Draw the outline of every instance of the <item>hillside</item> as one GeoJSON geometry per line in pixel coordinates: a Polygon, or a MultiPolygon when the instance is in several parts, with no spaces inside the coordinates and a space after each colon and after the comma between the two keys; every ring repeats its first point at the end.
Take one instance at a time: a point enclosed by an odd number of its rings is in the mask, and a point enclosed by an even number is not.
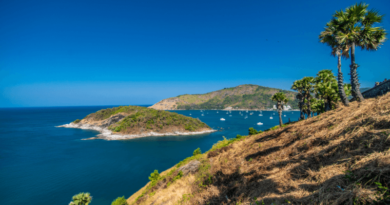
{"type": "Polygon", "coordinates": [[[86,129],[93,129],[103,133],[97,138],[110,139],[123,139],[146,136],[175,135],[197,134],[214,131],[207,125],[199,120],[172,112],[158,110],[137,106],[121,106],[112,108],[104,109],[88,115],[83,120],[77,120],[67,125],[61,127],[66,127],[86,129]]]}
{"type": "Polygon", "coordinates": [[[272,204],[276,205],[285,204],[390,204],[390,195],[388,189],[390,181],[390,93],[384,96],[376,98],[368,99],[361,103],[351,102],[349,107],[341,107],[310,119],[299,121],[281,128],[274,129],[255,135],[229,140],[220,141],[207,153],[188,158],[163,173],[156,179],[134,194],[127,200],[129,204],[208,204],[212,205],[229,204],[272,204]]]}
{"type": "Polygon", "coordinates": [[[289,105],[296,110],[298,107],[298,102],[295,97],[296,93],[291,91],[287,91],[273,88],[264,87],[256,85],[241,85],[233,88],[228,88],[204,94],[198,94],[190,95],[188,94],[162,100],[151,107],[152,108],[162,110],[168,110],[185,109],[189,110],[198,109],[224,109],[228,107],[231,107],[235,109],[263,109],[272,108],[275,103],[271,101],[272,95],[280,91],[285,92],[289,100],[289,105]]]}

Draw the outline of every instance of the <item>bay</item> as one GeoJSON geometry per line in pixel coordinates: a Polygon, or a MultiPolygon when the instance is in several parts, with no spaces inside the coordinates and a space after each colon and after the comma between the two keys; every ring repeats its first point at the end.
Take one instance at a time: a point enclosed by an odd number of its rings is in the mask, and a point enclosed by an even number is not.
{"type": "MultiPolygon", "coordinates": [[[[37,108],[0,108],[0,204],[29,204],[33,205],[50,204],[69,204],[72,196],[80,192],[90,192],[93,197],[91,205],[103,205],[110,204],[116,197],[123,196],[128,197],[141,188],[148,182],[148,177],[155,169],[160,172],[166,170],[185,158],[192,155],[193,151],[199,147],[203,151],[207,151],[217,142],[225,137],[232,138],[238,134],[247,136],[249,127],[253,127],[258,130],[265,130],[278,124],[278,114],[274,111],[262,111],[262,117],[259,111],[252,112],[239,111],[225,112],[227,111],[206,110],[202,112],[198,110],[174,111],[180,114],[200,119],[211,127],[220,131],[208,134],[188,136],[149,137],[127,140],[114,141],[96,140],[82,140],[82,139],[96,136],[98,132],[90,130],[73,129],[56,127],[84,117],[89,114],[111,106],[90,106],[86,107],[59,107],[37,108]],[[225,122],[219,119],[226,118],[225,122]],[[256,124],[262,122],[261,126],[256,124]]],[[[292,111],[285,111],[283,121],[287,122],[289,118],[293,121],[297,120],[300,112],[292,111]]]]}

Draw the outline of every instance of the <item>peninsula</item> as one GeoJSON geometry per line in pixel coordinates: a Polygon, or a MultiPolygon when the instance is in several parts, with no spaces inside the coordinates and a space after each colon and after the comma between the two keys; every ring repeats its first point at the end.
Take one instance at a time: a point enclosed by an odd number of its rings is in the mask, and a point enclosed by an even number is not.
{"type": "Polygon", "coordinates": [[[272,108],[275,103],[271,101],[271,96],[276,93],[281,91],[285,93],[289,101],[289,104],[292,109],[298,109],[298,101],[296,98],[296,92],[272,88],[249,84],[245,84],[230,88],[228,88],[204,94],[195,94],[191,95],[187,94],[162,100],[150,107],[159,110],[187,110],[210,109],[263,109],[272,108]]]}
{"type": "Polygon", "coordinates": [[[148,136],[189,135],[200,134],[214,132],[209,126],[197,119],[189,117],[172,112],[158,110],[137,106],[120,106],[117,107],[100,110],[95,113],[90,114],[81,120],[78,119],[68,124],[62,125],[57,127],[75,128],[96,130],[102,133],[96,137],[90,138],[87,139],[101,139],[112,140],[129,139],[148,136]]]}

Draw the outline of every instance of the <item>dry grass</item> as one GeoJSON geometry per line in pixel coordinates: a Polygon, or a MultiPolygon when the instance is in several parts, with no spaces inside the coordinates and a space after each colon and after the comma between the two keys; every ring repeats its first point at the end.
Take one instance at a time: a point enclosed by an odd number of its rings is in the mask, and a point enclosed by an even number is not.
{"type": "Polygon", "coordinates": [[[200,187],[198,181],[183,184],[177,189],[184,189],[180,193],[192,194],[190,198],[182,197],[179,201],[176,196],[175,199],[145,204],[261,204],[310,204],[371,204],[380,199],[383,194],[374,182],[379,182],[384,186],[388,187],[390,182],[390,94],[374,99],[368,99],[361,103],[354,102],[348,107],[341,106],[337,109],[307,120],[297,122],[291,125],[250,137],[232,144],[222,151],[208,156],[208,162],[212,166],[206,171],[212,175],[211,179],[201,178],[206,186],[200,187]]]}

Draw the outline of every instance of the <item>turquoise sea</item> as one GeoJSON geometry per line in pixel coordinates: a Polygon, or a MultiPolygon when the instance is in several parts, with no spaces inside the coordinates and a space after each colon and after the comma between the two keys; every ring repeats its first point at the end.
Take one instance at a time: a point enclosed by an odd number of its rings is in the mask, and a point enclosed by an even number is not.
{"type": "MultiPolygon", "coordinates": [[[[90,113],[113,106],[93,106],[89,107],[59,107],[37,108],[0,108],[0,204],[9,205],[27,204],[31,205],[54,204],[69,204],[72,196],[80,192],[90,192],[93,197],[91,205],[109,205],[116,197],[123,196],[128,197],[145,185],[148,181],[148,177],[156,168],[160,172],[166,170],[190,155],[199,146],[203,152],[209,150],[213,144],[225,137],[232,138],[238,134],[247,135],[249,126],[262,131],[278,124],[278,116],[276,111],[262,111],[262,117],[259,111],[251,113],[235,111],[228,113],[226,111],[206,110],[202,112],[198,110],[182,111],[174,111],[180,114],[197,118],[216,130],[222,128],[224,130],[208,134],[188,136],[147,137],[129,140],[112,141],[98,140],[80,140],[82,139],[96,136],[97,131],[55,127],[84,117],[90,113]],[[219,119],[226,118],[225,122],[219,119]],[[256,124],[262,122],[261,126],[256,124]]],[[[284,122],[297,120],[300,112],[292,111],[286,111],[283,118],[284,122]]]]}

